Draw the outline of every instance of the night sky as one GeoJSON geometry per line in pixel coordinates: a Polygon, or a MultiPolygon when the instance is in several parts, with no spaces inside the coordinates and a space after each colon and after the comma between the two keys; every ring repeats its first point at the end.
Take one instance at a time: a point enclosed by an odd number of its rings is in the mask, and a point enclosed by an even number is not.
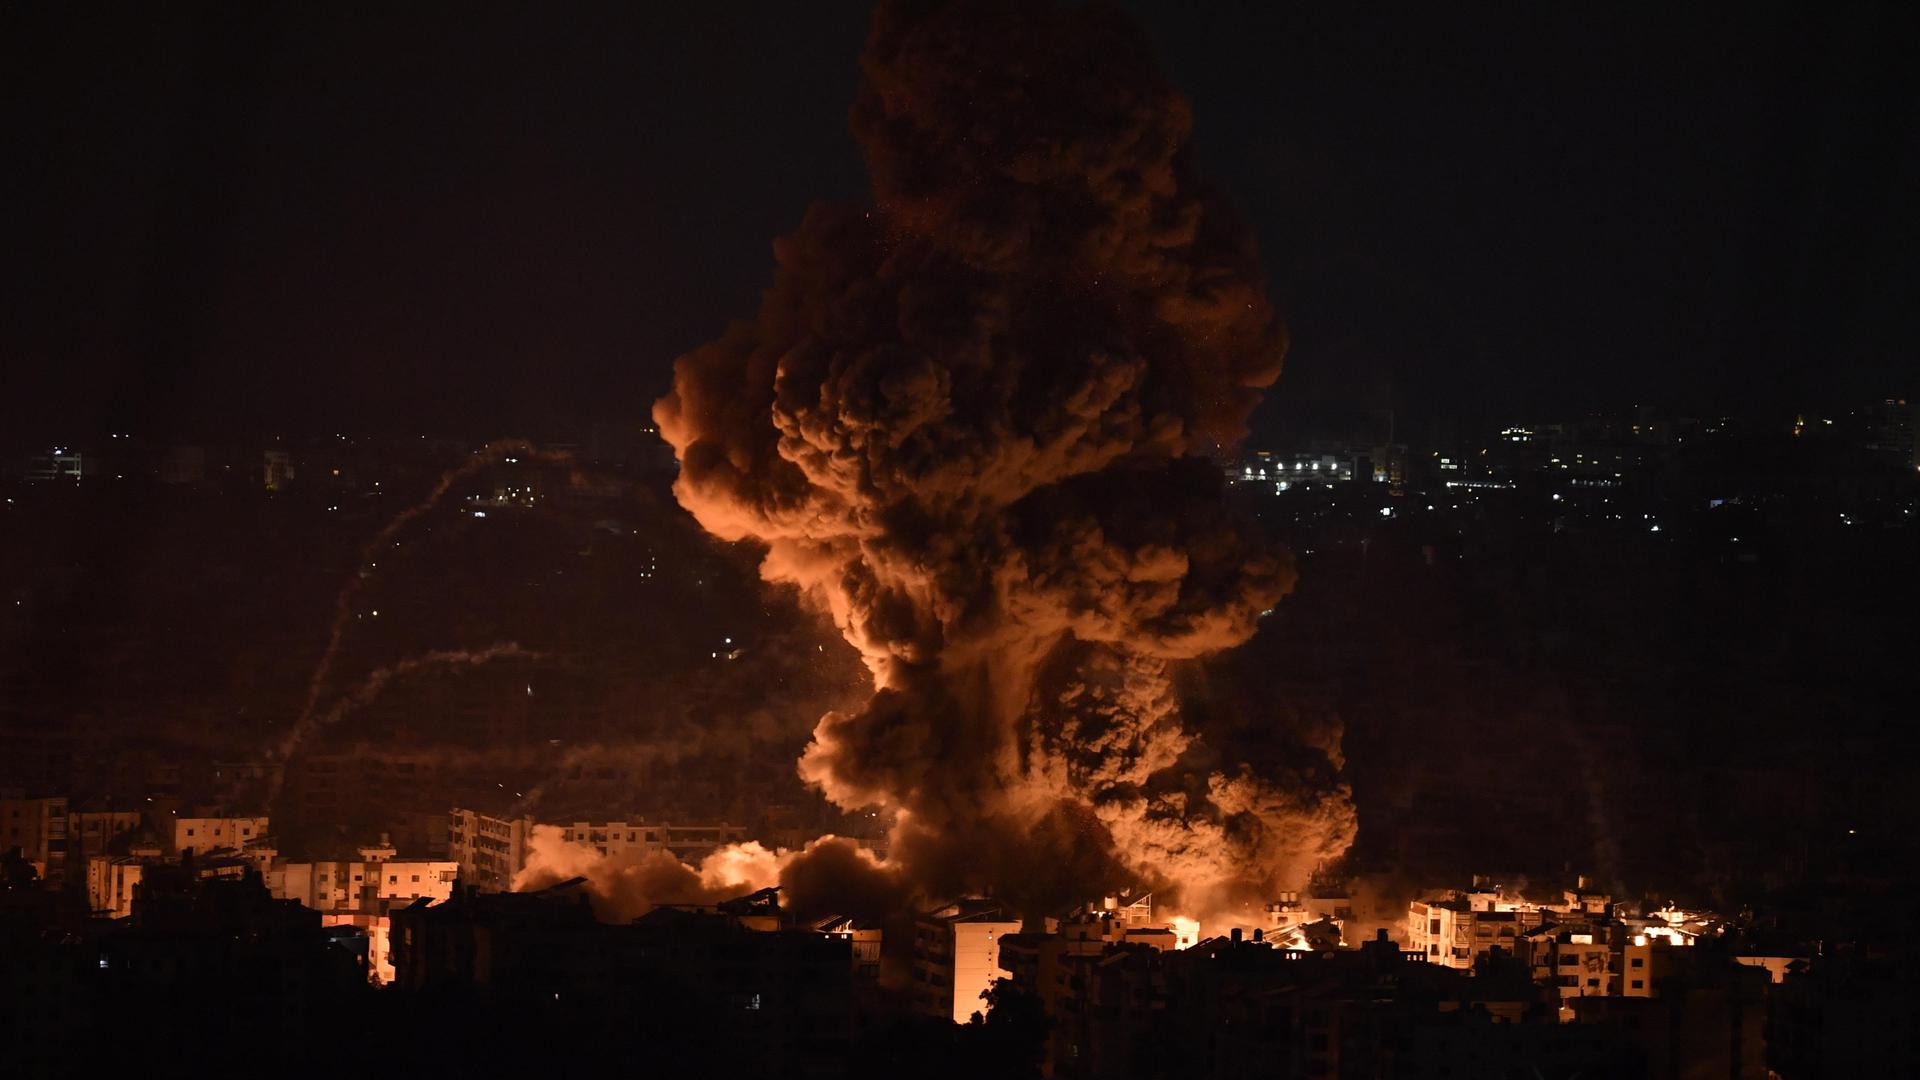
{"type": "MultiPolygon", "coordinates": [[[[354,5],[243,7],[8,5],[0,15],[0,110],[7,132],[0,302],[0,427],[21,439],[379,430],[496,436],[578,419],[639,419],[666,385],[671,360],[751,312],[771,270],[770,244],[816,199],[861,199],[865,181],[846,122],[868,10],[862,2],[716,5],[354,5]]],[[[1832,406],[1918,392],[1920,157],[1909,19],[1894,6],[1747,5],[1718,12],[1425,8],[1413,16],[1344,5],[1140,3],[1127,3],[1196,109],[1196,166],[1251,222],[1295,341],[1287,372],[1257,424],[1267,438],[1373,408],[1491,420],[1636,402],[1699,413],[1832,406]]]]}

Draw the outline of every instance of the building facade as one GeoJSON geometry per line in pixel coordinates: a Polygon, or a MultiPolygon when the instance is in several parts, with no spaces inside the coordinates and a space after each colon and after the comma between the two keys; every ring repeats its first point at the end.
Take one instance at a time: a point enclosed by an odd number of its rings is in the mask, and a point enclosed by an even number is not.
{"type": "Polygon", "coordinates": [[[230,816],[190,817],[182,816],[174,819],[171,833],[172,853],[176,855],[190,849],[199,854],[219,849],[242,850],[269,836],[269,818],[265,816],[230,816]]]}
{"type": "Polygon", "coordinates": [[[69,805],[66,796],[36,798],[17,797],[0,799],[0,851],[15,847],[21,848],[22,858],[33,864],[42,878],[51,881],[63,880],[67,860],[69,817],[69,805]]]}
{"type": "Polygon", "coordinates": [[[448,840],[449,858],[455,863],[461,880],[472,887],[488,892],[505,892],[511,889],[515,875],[526,865],[529,841],[534,824],[532,817],[500,817],[465,808],[453,808],[449,817],[448,840]]]}
{"type": "Polygon", "coordinates": [[[535,828],[557,828],[563,841],[604,857],[637,858],[654,851],[665,851],[684,862],[697,863],[721,847],[746,841],[748,829],[730,824],[681,825],[633,821],[538,823],[530,816],[513,817],[497,816],[466,808],[454,808],[448,818],[448,855],[459,867],[461,881],[484,891],[509,892],[516,875],[526,866],[535,828]]]}
{"type": "Polygon", "coordinates": [[[1010,917],[996,902],[981,900],[963,900],[917,918],[913,965],[914,995],[917,1008],[928,1015],[948,1018],[963,1024],[976,1012],[987,1011],[982,996],[1002,974],[999,949],[1003,937],[1020,932],[1022,923],[1010,917]]]}

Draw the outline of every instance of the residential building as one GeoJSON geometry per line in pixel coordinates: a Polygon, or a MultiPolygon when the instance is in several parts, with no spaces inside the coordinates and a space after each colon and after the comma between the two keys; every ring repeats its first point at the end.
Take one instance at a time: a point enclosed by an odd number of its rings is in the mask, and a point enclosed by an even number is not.
{"type": "Polygon", "coordinates": [[[131,916],[138,885],[144,876],[147,866],[158,861],[156,858],[125,855],[97,855],[89,858],[87,865],[87,893],[89,908],[95,917],[116,919],[131,916]]]}
{"type": "Polygon", "coordinates": [[[29,462],[26,478],[31,481],[78,481],[85,475],[83,455],[78,449],[61,446],[52,448],[48,453],[33,456],[29,462]]]}
{"type": "Polygon", "coordinates": [[[591,847],[600,855],[636,854],[651,850],[666,850],[684,862],[698,862],[720,847],[745,841],[748,836],[747,828],[723,823],[715,825],[691,825],[649,824],[643,820],[633,823],[614,821],[602,824],[579,822],[559,825],[567,842],[591,847]]]}
{"type": "Polygon", "coordinates": [[[190,849],[202,853],[222,849],[240,851],[269,836],[269,818],[265,816],[224,816],[178,816],[173,820],[171,854],[177,855],[190,849]]]}
{"type": "Polygon", "coordinates": [[[454,808],[449,816],[448,845],[450,859],[456,863],[461,880],[471,887],[490,892],[505,892],[511,890],[514,877],[526,865],[530,836],[535,823],[531,816],[503,817],[463,808],[454,808]]]}
{"type": "Polygon", "coordinates": [[[356,859],[279,863],[267,875],[267,883],[273,896],[294,901],[321,913],[324,927],[354,927],[366,934],[370,972],[377,982],[390,983],[396,978],[389,950],[390,913],[424,899],[430,902],[447,902],[457,885],[460,865],[452,860],[401,859],[383,834],[380,843],[359,848],[356,859]]]}
{"type": "Polygon", "coordinates": [[[981,996],[1002,975],[999,952],[1002,937],[1021,931],[1021,921],[1011,918],[998,902],[980,899],[965,899],[917,917],[913,967],[915,1006],[927,1015],[949,1017],[956,1023],[964,1023],[975,1013],[986,1009],[981,996]]]}
{"type": "Polygon", "coordinates": [[[1451,898],[1411,902],[1407,919],[1407,946],[1431,962],[1462,970],[1471,970],[1496,947],[1514,955],[1520,936],[1545,921],[1542,909],[1530,906],[1494,910],[1492,905],[1480,906],[1469,896],[1456,896],[1451,898]]]}
{"type": "MultiPolygon", "coordinates": [[[[514,877],[526,866],[536,821],[530,816],[504,817],[464,808],[453,808],[448,820],[448,856],[459,864],[462,881],[486,891],[510,891],[514,877]]],[[[637,857],[651,851],[666,851],[684,862],[696,863],[723,846],[746,841],[749,831],[743,826],[728,824],[680,825],[639,820],[625,821],[552,823],[566,843],[579,845],[603,856],[637,857]]]]}
{"type": "Polygon", "coordinates": [[[41,879],[56,882],[64,880],[68,850],[69,802],[63,795],[37,798],[16,797],[0,799],[0,851],[17,846],[27,861],[33,864],[41,879]]]}

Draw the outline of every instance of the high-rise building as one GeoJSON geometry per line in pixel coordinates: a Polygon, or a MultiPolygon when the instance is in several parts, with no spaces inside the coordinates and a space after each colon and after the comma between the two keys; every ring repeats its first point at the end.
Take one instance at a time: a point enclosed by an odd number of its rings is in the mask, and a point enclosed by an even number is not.
{"type": "Polygon", "coordinates": [[[1916,411],[1920,411],[1920,404],[1910,404],[1906,398],[1887,398],[1867,411],[1864,435],[1867,449],[1881,453],[1903,465],[1920,467],[1920,442],[1916,441],[1916,411]]]}
{"type": "Polygon", "coordinates": [[[67,447],[54,447],[48,453],[34,456],[29,460],[26,478],[33,481],[80,480],[85,476],[83,456],[79,450],[67,447]]]}
{"type": "Polygon", "coordinates": [[[994,901],[968,898],[920,916],[916,921],[913,968],[914,994],[917,1008],[928,1015],[952,1019],[955,1023],[966,1023],[974,1013],[987,1011],[982,996],[1002,974],[998,949],[1003,936],[1020,933],[1022,925],[994,901]]]}

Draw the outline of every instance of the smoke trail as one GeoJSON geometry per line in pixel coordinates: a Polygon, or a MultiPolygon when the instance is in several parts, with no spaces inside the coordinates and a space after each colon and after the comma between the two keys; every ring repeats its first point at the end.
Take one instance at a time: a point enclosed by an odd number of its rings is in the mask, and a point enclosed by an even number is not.
{"type": "MultiPolygon", "coordinates": [[[[326,712],[317,716],[304,716],[282,740],[277,750],[278,761],[288,762],[304,740],[314,732],[337,722],[350,712],[365,707],[376,699],[394,679],[426,670],[474,667],[504,659],[543,660],[546,654],[524,649],[516,643],[506,642],[492,645],[480,650],[440,650],[421,654],[373,671],[359,684],[336,700],[326,712]]],[[[284,769],[273,778],[267,797],[269,808],[277,797],[283,782],[284,769]]]]}
{"type": "Polygon", "coordinates": [[[461,465],[444,473],[428,495],[393,518],[363,547],[356,570],[337,595],[334,616],[327,643],[310,678],[305,701],[293,728],[300,733],[309,725],[330,677],[353,612],[353,605],[368,580],[378,555],[389,548],[395,537],[410,523],[436,506],[456,483],[500,462],[509,455],[555,464],[572,463],[571,455],[541,450],[524,440],[508,439],[488,443],[461,465]]]}
{"type": "Polygon", "coordinates": [[[1297,769],[1283,784],[1229,759],[1190,724],[1178,690],[1180,671],[1250,638],[1258,617],[1292,587],[1292,563],[1226,509],[1214,454],[1241,436],[1247,416],[1278,372],[1286,338],[1266,300],[1246,233],[1186,176],[1189,113],[1129,26],[1108,12],[965,0],[943,4],[884,3],[876,15],[851,120],[873,181],[873,209],[818,206],[775,248],[777,272],[756,319],[678,360],[673,390],[653,411],[682,463],[675,496],[715,536],[764,544],[763,577],[797,586],[863,655],[876,689],[864,708],[824,716],[799,768],[838,805],[897,810],[892,856],[916,888],[932,896],[987,888],[1033,914],[1124,882],[1182,891],[1196,911],[1301,883],[1314,864],[1345,851],[1355,822],[1334,768],[1297,769]]]}

